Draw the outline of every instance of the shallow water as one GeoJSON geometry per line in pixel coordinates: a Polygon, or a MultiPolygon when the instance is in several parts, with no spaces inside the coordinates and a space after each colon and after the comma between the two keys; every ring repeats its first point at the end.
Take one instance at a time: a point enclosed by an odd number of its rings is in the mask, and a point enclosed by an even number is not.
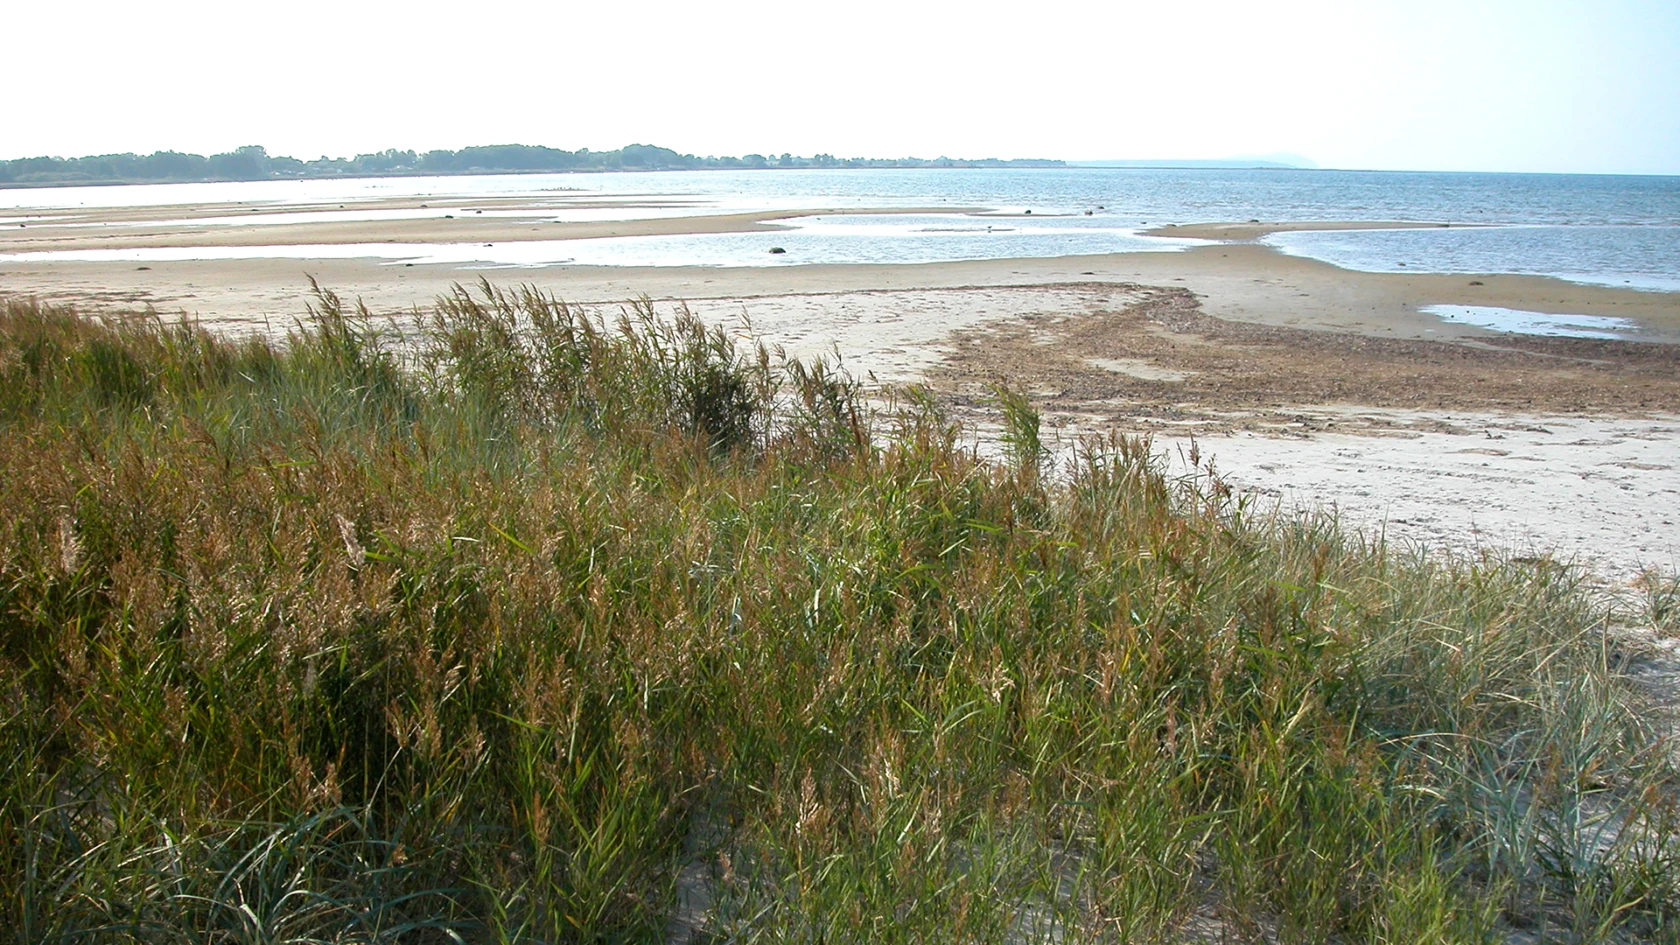
{"type": "Polygon", "coordinates": [[[1506,273],[1554,275],[1578,282],[1680,292],[1680,226],[1643,224],[1639,225],[1535,225],[1275,233],[1261,240],[1287,253],[1319,259],[1344,268],[1375,272],[1506,273]]]}
{"type": "Polygon", "coordinates": [[[1032,222],[968,215],[874,215],[792,219],[782,229],[749,232],[476,243],[392,243],[91,249],[0,255],[0,262],[37,261],[160,262],[202,259],[309,258],[374,258],[409,264],[446,264],[488,268],[556,265],[753,267],[821,263],[861,264],[934,262],[961,259],[1049,257],[1124,252],[1173,252],[1205,241],[1141,237],[1134,228],[1092,225],[1087,218],[1032,222]]]}
{"type": "Polygon", "coordinates": [[[1489,330],[1521,334],[1621,340],[1639,327],[1632,319],[1603,316],[1543,313],[1490,306],[1442,305],[1424,306],[1420,311],[1438,316],[1445,321],[1472,325],[1489,330]]]}
{"type": "MultiPolygon", "coordinates": [[[[561,220],[615,220],[757,210],[982,208],[999,214],[1033,212],[1034,225],[1014,234],[955,232],[941,240],[914,219],[860,218],[802,222],[786,259],[762,260],[759,246],[738,236],[624,238],[618,246],[577,246],[570,255],[548,248],[472,260],[487,265],[536,265],[540,255],[608,265],[750,265],[858,262],[914,262],[1142,249],[1148,242],[1136,230],[1166,223],[1261,221],[1416,221],[1498,224],[1496,228],[1277,234],[1266,241],[1283,250],[1353,268],[1400,271],[1542,273],[1579,281],[1657,289],[1680,289],[1680,177],[1112,168],[1051,169],[918,169],[658,172],[379,178],[0,190],[0,212],[68,208],[159,207],[159,221],[187,216],[161,208],[190,203],[234,204],[213,223],[277,222],[258,208],[313,215],[287,220],[381,219],[370,214],[399,212],[355,204],[398,198],[527,199],[543,213],[484,207],[485,215],[561,220]],[[617,198],[662,202],[663,207],[602,207],[601,202],[617,198]]],[[[203,249],[190,258],[227,258],[203,249]]],[[[363,246],[355,255],[386,255],[363,246]]]]}
{"type": "MultiPolygon", "coordinates": [[[[1201,241],[1157,239],[1138,235],[1136,228],[1096,224],[1089,218],[1045,218],[1036,222],[969,215],[875,215],[802,218],[785,221],[788,229],[766,232],[649,236],[565,241],[561,244],[574,264],[609,266],[763,266],[817,263],[839,264],[925,263],[955,260],[1068,256],[1125,252],[1177,251],[1201,241]]],[[[509,252],[499,258],[516,265],[531,262],[516,260],[513,244],[504,244],[509,252]]]]}

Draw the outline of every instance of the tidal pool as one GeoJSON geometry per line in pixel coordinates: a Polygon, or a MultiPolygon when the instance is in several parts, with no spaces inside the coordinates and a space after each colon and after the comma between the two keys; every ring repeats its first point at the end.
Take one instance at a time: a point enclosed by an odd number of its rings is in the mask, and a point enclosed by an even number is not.
{"type": "Polygon", "coordinates": [[[1521,334],[1604,339],[1620,339],[1639,328],[1634,321],[1626,318],[1573,314],[1550,314],[1491,306],[1445,305],[1423,306],[1422,312],[1435,315],[1449,322],[1471,325],[1489,330],[1521,334]]]}

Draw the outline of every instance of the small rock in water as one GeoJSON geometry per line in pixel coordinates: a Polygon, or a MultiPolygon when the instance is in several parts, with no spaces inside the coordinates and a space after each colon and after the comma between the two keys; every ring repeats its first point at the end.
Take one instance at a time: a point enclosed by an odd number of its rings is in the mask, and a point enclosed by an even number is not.
{"type": "Polygon", "coordinates": [[[784,254],[787,252],[785,248],[779,247],[772,247],[769,251],[770,254],[784,254]]]}

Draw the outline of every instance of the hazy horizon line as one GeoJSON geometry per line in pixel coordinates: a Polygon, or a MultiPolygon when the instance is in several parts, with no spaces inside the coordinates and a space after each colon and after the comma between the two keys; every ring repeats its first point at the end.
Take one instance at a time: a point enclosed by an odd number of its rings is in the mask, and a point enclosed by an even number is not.
{"type": "MultiPolygon", "coordinates": [[[[0,159],[0,166],[39,161],[69,163],[129,157],[142,159],[169,155],[208,160],[256,150],[267,160],[296,163],[305,166],[345,165],[389,155],[417,155],[459,154],[496,149],[517,149],[593,157],[643,150],[666,153],[685,161],[703,162],[702,166],[633,165],[538,168],[478,167],[436,172],[442,176],[467,176],[512,173],[624,172],[641,171],[756,169],[940,169],[941,165],[1008,167],[1025,169],[1086,168],[1145,169],[1313,170],[1379,173],[1503,174],[1562,176],[1678,177],[1680,173],[1607,171],[1470,170],[1446,168],[1398,168],[1324,166],[1299,153],[1283,152],[1210,158],[1151,158],[953,157],[943,154],[929,159],[915,156],[838,158],[824,151],[809,155],[747,153],[740,155],[704,155],[636,142],[609,151],[583,147],[570,151],[552,146],[506,143],[425,150],[391,148],[343,157],[296,158],[288,155],[269,155],[264,145],[248,145],[208,155],[162,148],[151,152],[119,151],[73,156],[35,154],[0,159]]],[[[20,186],[190,182],[171,178],[137,179],[99,178],[31,181],[0,178],[0,189],[20,186]]],[[[415,175],[418,169],[408,168],[338,174],[347,177],[415,175]]],[[[292,179],[284,175],[262,179],[292,179]]]]}

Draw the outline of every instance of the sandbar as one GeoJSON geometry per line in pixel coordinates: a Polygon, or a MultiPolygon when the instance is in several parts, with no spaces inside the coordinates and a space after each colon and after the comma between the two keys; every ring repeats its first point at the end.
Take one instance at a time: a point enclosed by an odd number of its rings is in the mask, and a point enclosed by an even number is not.
{"type": "MultiPolygon", "coordinates": [[[[403,243],[479,243],[590,239],[616,237],[771,231],[786,228],[777,222],[797,217],[898,213],[962,213],[962,209],[945,208],[772,210],[730,213],[694,213],[677,216],[581,222],[546,220],[537,215],[529,217],[485,216],[465,210],[453,217],[433,216],[407,219],[322,221],[281,224],[232,224],[202,228],[188,222],[144,224],[153,214],[117,224],[100,216],[0,228],[0,254],[90,250],[113,250],[179,247],[245,247],[342,244],[403,243]]],[[[648,205],[603,203],[552,208],[557,212],[567,209],[645,209],[648,205]]],[[[297,213],[299,208],[287,206],[269,212],[297,213]]],[[[491,208],[495,202],[477,201],[472,208],[491,208]]],[[[355,210],[378,209],[357,204],[355,210]]],[[[236,212],[250,214],[250,207],[236,212]]]]}

